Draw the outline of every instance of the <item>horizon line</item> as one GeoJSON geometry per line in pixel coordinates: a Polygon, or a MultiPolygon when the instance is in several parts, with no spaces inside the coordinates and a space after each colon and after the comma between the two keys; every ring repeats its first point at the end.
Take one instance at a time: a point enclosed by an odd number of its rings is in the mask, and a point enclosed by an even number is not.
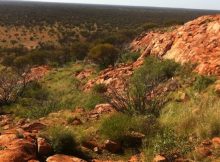
{"type": "Polygon", "coordinates": [[[107,6],[111,6],[115,7],[113,6],[128,7],[143,7],[144,9],[144,7],[148,8],[146,7],[153,8],[159,8],[176,9],[191,10],[195,10],[212,11],[220,11],[220,9],[212,9],[196,8],[185,8],[177,7],[155,6],[138,5],[131,5],[127,4],[129,5],[121,4],[112,4],[96,3],[83,3],[69,2],[65,2],[49,1],[45,1],[29,0],[0,0],[0,2],[17,2],[34,3],[42,3],[59,4],[71,4],[75,5],[73,4],[84,5],[95,5],[102,6],[100,5],[107,6]]]}

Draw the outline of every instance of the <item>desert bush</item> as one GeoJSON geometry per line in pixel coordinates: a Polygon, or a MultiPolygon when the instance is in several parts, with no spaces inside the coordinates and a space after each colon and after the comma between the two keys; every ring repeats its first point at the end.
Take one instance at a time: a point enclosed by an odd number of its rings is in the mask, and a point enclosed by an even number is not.
{"type": "Polygon", "coordinates": [[[117,113],[103,120],[101,125],[100,128],[100,133],[106,138],[120,142],[124,145],[127,146],[131,144],[132,142],[128,135],[133,132],[137,132],[142,133],[146,135],[146,137],[150,137],[150,136],[154,135],[159,125],[158,124],[156,120],[153,116],[134,116],[132,117],[128,115],[120,113],[117,113]]]}
{"type": "Polygon", "coordinates": [[[0,105],[11,104],[9,103],[15,102],[20,95],[20,94],[24,89],[24,84],[23,84],[20,76],[14,72],[10,70],[4,69],[1,71],[0,72],[0,105]]]}
{"type": "Polygon", "coordinates": [[[49,96],[49,92],[37,81],[31,81],[27,86],[22,96],[24,98],[31,98],[37,100],[47,100],[49,96]]]}
{"type": "Polygon", "coordinates": [[[114,65],[118,57],[118,52],[119,54],[117,47],[116,49],[113,45],[109,44],[99,44],[97,45],[91,49],[88,55],[88,57],[96,63],[99,64],[100,68],[102,69],[108,67],[110,65],[114,65]]]}
{"type": "Polygon", "coordinates": [[[216,80],[216,78],[214,77],[212,77],[199,75],[196,77],[196,81],[194,83],[194,89],[199,92],[200,92],[205,89],[211,84],[213,84],[216,80]]]}
{"type": "Polygon", "coordinates": [[[83,97],[82,99],[81,97],[81,102],[80,102],[82,106],[86,109],[90,110],[94,108],[95,108],[96,105],[103,103],[105,103],[105,99],[102,95],[97,93],[92,92],[88,94],[84,94],[83,97]]]}
{"type": "Polygon", "coordinates": [[[146,30],[144,31],[149,30],[154,28],[158,28],[160,26],[158,24],[152,23],[147,23],[142,25],[143,30],[146,30]]]}
{"type": "Polygon", "coordinates": [[[105,93],[107,90],[107,86],[104,84],[95,84],[92,90],[97,93],[105,93]]]}
{"type": "Polygon", "coordinates": [[[73,59],[78,60],[83,60],[87,55],[89,51],[89,49],[88,44],[84,43],[76,42],[78,43],[74,43],[71,47],[70,51],[73,58],[73,59]]]}
{"type": "Polygon", "coordinates": [[[50,142],[55,153],[59,153],[71,155],[74,155],[78,153],[77,146],[77,142],[76,144],[75,138],[73,134],[70,129],[65,128],[62,126],[54,126],[50,128],[45,132],[43,133],[43,137],[44,135],[49,141],[50,142]]]}
{"type": "Polygon", "coordinates": [[[131,79],[127,84],[122,92],[120,90],[120,92],[114,89],[112,89],[110,93],[107,94],[107,98],[116,110],[132,115],[145,114],[150,114],[159,115],[159,109],[163,104],[163,98],[160,99],[149,97],[150,93],[153,91],[156,86],[170,78],[174,75],[176,70],[178,66],[177,64],[169,60],[163,61],[153,57],[148,57],[145,62],[143,66],[136,71],[134,73],[131,79]]]}
{"type": "Polygon", "coordinates": [[[122,54],[120,60],[119,58],[119,62],[126,63],[131,63],[135,61],[139,58],[140,54],[135,52],[127,52],[129,53],[122,54]]]}
{"type": "Polygon", "coordinates": [[[58,111],[60,107],[60,103],[56,100],[55,99],[39,100],[35,100],[28,98],[23,98],[18,101],[18,102],[15,106],[14,112],[16,115],[17,116],[24,118],[34,119],[38,119],[42,117],[44,117],[53,112],[58,111]]]}
{"type": "Polygon", "coordinates": [[[1,63],[5,66],[13,66],[14,59],[17,57],[13,54],[9,54],[11,55],[4,56],[2,62],[1,63]]]}
{"type": "Polygon", "coordinates": [[[179,156],[183,156],[192,150],[194,144],[189,142],[187,138],[183,136],[179,136],[175,134],[175,132],[170,128],[168,128],[164,127],[166,128],[161,128],[154,137],[151,137],[151,139],[147,139],[146,145],[144,146],[146,150],[145,150],[147,154],[150,152],[152,152],[149,154],[157,155],[159,154],[165,156],[168,161],[173,161],[179,156]]]}

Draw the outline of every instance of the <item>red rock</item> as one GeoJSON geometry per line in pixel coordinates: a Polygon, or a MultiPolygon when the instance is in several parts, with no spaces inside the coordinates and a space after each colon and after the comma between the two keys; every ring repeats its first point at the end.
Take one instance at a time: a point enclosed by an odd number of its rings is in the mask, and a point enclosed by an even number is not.
{"type": "Polygon", "coordinates": [[[24,139],[14,139],[8,143],[5,143],[4,148],[3,150],[0,150],[0,161],[3,162],[25,162],[32,159],[36,159],[36,144],[30,142],[24,139]]]}
{"type": "Polygon", "coordinates": [[[212,142],[215,148],[220,148],[220,137],[216,137],[212,139],[212,142]]]}
{"type": "Polygon", "coordinates": [[[76,157],[59,154],[57,154],[52,156],[51,156],[46,159],[46,162],[86,162],[86,161],[76,157]]]}
{"type": "Polygon", "coordinates": [[[153,161],[156,162],[167,162],[166,158],[160,155],[157,155],[154,159],[153,161]]]}

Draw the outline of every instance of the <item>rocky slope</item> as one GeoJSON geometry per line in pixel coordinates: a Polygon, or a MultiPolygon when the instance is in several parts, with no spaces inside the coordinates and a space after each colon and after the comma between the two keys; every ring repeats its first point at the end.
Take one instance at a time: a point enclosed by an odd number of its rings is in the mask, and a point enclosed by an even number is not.
{"type": "Polygon", "coordinates": [[[121,65],[117,67],[111,67],[101,72],[98,77],[88,82],[85,87],[86,91],[91,89],[94,85],[102,83],[108,86],[112,86],[117,89],[123,89],[123,82],[128,76],[132,75],[133,71],[141,65],[145,57],[149,55],[157,56],[161,58],[168,59],[172,59],[182,64],[187,63],[197,64],[196,65],[195,71],[200,74],[211,75],[215,75],[220,76],[220,15],[216,15],[212,16],[204,16],[190,22],[172,31],[164,32],[151,32],[147,33],[143,36],[141,36],[136,39],[131,43],[130,47],[133,51],[137,51],[141,53],[141,56],[135,63],[127,65],[121,65]]]}
{"type": "Polygon", "coordinates": [[[213,16],[204,16],[190,22],[189,22],[182,26],[170,32],[158,33],[153,32],[147,33],[142,37],[138,38],[131,43],[131,48],[135,51],[140,51],[142,55],[139,60],[140,60],[149,55],[155,55],[161,58],[172,59],[178,62],[183,63],[192,63],[197,65],[195,70],[201,74],[216,75],[220,76],[220,15],[215,15],[213,16]]]}

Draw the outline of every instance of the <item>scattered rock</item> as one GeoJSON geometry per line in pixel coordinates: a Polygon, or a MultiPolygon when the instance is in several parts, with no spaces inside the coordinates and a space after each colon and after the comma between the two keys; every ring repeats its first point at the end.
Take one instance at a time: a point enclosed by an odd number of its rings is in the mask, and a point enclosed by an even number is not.
{"type": "Polygon", "coordinates": [[[86,162],[86,161],[76,157],[59,154],[57,154],[52,156],[51,156],[46,159],[46,162],[86,162]]]}

